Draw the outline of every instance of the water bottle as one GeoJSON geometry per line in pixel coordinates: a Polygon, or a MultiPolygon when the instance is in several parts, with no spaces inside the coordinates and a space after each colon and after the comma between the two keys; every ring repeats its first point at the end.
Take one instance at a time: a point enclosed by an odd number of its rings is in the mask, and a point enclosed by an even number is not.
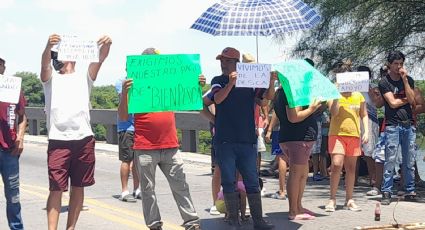
{"type": "Polygon", "coordinates": [[[375,221],[380,221],[381,210],[380,206],[380,202],[377,202],[375,208],[375,221]]]}

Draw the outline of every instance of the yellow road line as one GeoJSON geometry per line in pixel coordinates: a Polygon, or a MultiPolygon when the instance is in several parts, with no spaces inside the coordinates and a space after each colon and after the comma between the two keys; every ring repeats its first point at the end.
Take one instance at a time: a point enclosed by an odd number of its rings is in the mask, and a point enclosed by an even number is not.
{"type": "MultiPolygon", "coordinates": [[[[118,207],[113,205],[110,205],[104,202],[99,201],[92,198],[85,197],[84,202],[85,204],[89,204],[90,206],[89,212],[90,210],[91,212],[93,206],[106,209],[117,213],[122,215],[126,217],[131,216],[129,217],[139,218],[143,221],[144,219],[142,213],[143,212],[136,212],[118,207]]],[[[45,187],[43,187],[35,185],[23,184],[21,182],[21,188],[26,187],[38,190],[45,191],[50,191],[45,187]]],[[[183,229],[181,226],[177,225],[171,223],[163,222],[163,226],[169,229],[175,230],[179,230],[183,229]]],[[[110,217],[114,217],[117,221],[114,222],[120,222],[121,219],[106,213],[105,217],[109,215],[110,217]]],[[[43,198],[47,199],[47,196],[44,195],[43,198]]],[[[36,192],[30,191],[31,195],[32,194],[36,192]]],[[[25,189],[27,193],[29,191],[25,189]]],[[[137,228],[140,229],[140,227],[137,228]]]]}

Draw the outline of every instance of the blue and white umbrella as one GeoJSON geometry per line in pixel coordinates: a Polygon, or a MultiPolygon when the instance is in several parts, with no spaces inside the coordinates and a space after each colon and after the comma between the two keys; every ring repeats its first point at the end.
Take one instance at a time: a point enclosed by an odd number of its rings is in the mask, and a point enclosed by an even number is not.
{"type": "Polygon", "coordinates": [[[205,11],[190,28],[217,36],[267,36],[281,34],[308,29],[318,24],[320,20],[318,13],[303,2],[299,0],[221,0],[221,2],[216,3],[205,11]]]}
{"type": "Polygon", "coordinates": [[[257,36],[257,62],[258,60],[258,36],[266,36],[282,34],[309,29],[318,24],[321,18],[319,14],[313,9],[300,0],[221,0],[221,2],[215,4],[207,9],[194,23],[191,28],[216,36],[257,36]]]}

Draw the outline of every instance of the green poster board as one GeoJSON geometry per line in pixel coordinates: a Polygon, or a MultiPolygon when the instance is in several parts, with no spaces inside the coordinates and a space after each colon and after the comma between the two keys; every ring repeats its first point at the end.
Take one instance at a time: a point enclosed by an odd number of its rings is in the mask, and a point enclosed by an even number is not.
{"type": "Polygon", "coordinates": [[[200,58],[199,54],[178,54],[174,55],[151,55],[127,56],[127,78],[133,79],[133,85],[129,93],[129,113],[142,113],[166,111],[177,111],[198,110],[202,110],[202,90],[199,84],[198,78],[201,72],[200,63],[200,58]]]}
{"type": "Polygon", "coordinates": [[[284,90],[287,96],[289,107],[292,108],[299,106],[303,106],[310,105],[313,100],[316,99],[322,101],[337,99],[341,97],[340,93],[334,84],[306,61],[302,60],[292,60],[277,64],[272,67],[279,73],[278,76],[284,90]]]}

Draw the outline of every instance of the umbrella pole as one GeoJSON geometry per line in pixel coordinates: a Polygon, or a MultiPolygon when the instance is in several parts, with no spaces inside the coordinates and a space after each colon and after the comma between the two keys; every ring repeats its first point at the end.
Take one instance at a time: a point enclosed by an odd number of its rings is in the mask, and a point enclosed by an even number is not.
{"type": "Polygon", "coordinates": [[[258,53],[258,35],[256,35],[256,49],[257,63],[259,63],[259,59],[258,56],[259,58],[258,53]]]}

